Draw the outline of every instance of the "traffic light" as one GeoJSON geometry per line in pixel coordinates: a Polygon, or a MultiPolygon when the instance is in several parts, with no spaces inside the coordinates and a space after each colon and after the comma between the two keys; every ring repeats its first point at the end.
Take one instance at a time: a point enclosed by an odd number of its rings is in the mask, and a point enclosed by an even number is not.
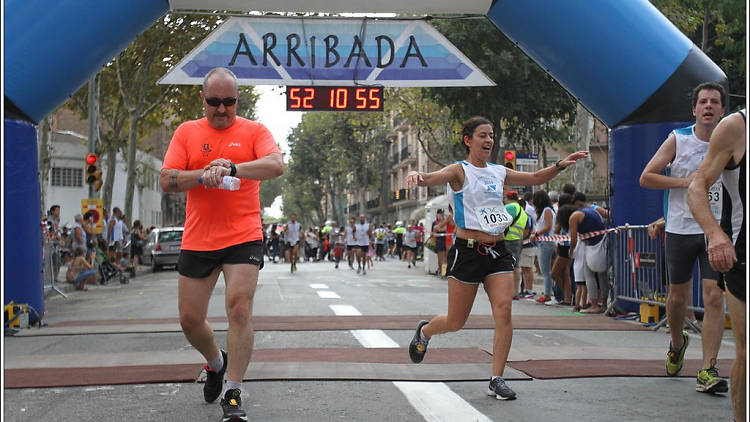
{"type": "Polygon", "coordinates": [[[511,169],[516,169],[516,152],[513,150],[506,150],[504,154],[504,166],[511,169]]]}
{"type": "Polygon", "coordinates": [[[98,159],[97,155],[93,153],[89,153],[86,157],[86,181],[89,185],[93,185],[95,191],[97,192],[101,189],[102,183],[102,172],[99,170],[97,165],[98,159]]]}

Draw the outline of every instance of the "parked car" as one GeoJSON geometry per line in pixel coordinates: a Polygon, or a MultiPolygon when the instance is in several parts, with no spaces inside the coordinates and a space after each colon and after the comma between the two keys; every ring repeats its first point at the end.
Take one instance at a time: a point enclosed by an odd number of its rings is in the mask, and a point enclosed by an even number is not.
{"type": "Polygon", "coordinates": [[[176,266],[180,252],[181,244],[184,228],[182,227],[165,227],[153,229],[149,234],[146,239],[141,259],[144,265],[150,265],[154,272],[158,271],[164,266],[176,266]]]}

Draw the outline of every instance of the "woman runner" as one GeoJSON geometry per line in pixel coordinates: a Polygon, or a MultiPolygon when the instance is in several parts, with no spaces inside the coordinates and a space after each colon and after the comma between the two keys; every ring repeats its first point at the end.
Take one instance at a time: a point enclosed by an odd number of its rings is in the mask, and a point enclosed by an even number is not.
{"type": "Polygon", "coordinates": [[[448,313],[434,317],[431,321],[419,321],[409,348],[410,359],[416,364],[423,360],[429,340],[433,335],[457,331],[465,324],[473,304],[480,282],[488,295],[495,323],[493,346],[493,372],[489,385],[489,395],[502,400],[516,399],[516,394],[506,385],[502,377],[512,339],[511,305],[514,293],[513,278],[513,258],[503,244],[503,230],[513,222],[503,205],[503,185],[540,185],[550,180],[577,160],[589,156],[587,151],[575,152],[554,165],[532,173],[515,171],[489,162],[494,140],[493,124],[484,117],[473,117],[463,125],[462,139],[468,155],[467,159],[431,173],[409,172],[406,179],[406,188],[447,184],[447,190],[456,226],[456,239],[447,256],[449,285],[448,298],[448,313]]]}

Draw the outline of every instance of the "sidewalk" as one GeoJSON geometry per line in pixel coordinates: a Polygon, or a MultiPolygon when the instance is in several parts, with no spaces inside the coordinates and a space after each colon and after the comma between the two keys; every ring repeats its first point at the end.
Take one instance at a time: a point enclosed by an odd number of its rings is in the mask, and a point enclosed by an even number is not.
{"type": "MultiPolygon", "coordinates": [[[[64,280],[68,269],[67,264],[60,267],[57,277],[58,282],[54,283],[54,287],[56,288],[66,295],[75,290],[75,285],[64,280]]],[[[53,289],[51,284],[44,284],[44,298],[46,299],[59,293],[53,289]]],[[[136,273],[135,279],[136,278],[152,271],[150,267],[140,265],[136,273]]],[[[95,289],[104,285],[98,283],[96,284],[88,284],[85,286],[89,289],[95,289]]],[[[119,280],[111,279],[107,284],[107,285],[119,283],[119,280]]],[[[132,278],[129,273],[125,273],[130,281],[132,278]]]]}

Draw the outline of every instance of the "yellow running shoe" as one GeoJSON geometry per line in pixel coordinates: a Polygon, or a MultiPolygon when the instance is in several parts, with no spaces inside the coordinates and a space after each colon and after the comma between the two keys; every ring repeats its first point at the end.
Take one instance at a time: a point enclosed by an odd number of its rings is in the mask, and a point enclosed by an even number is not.
{"type": "Polygon", "coordinates": [[[683,340],[683,344],[679,351],[675,351],[672,346],[670,341],[670,346],[669,350],[667,354],[666,365],[666,371],[667,375],[672,376],[677,376],[682,369],[683,368],[685,352],[689,343],[689,338],[685,332],[682,332],[683,340]]]}

